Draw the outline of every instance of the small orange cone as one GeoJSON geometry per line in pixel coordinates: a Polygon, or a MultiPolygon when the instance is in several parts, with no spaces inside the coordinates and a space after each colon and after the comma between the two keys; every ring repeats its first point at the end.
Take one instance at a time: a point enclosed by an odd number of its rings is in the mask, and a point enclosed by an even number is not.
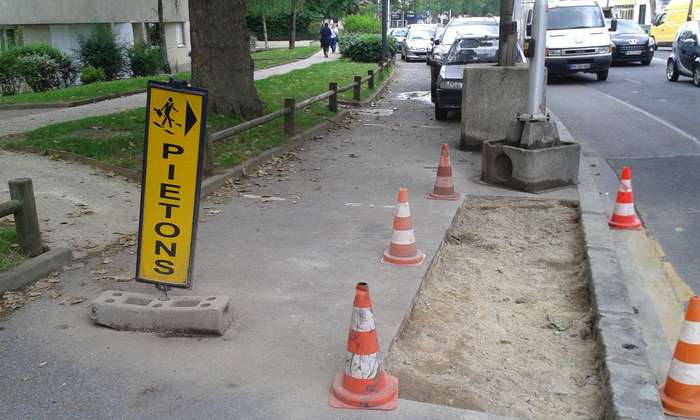
{"type": "Polygon", "coordinates": [[[675,416],[689,417],[700,419],[700,297],[694,295],[689,301],[684,324],[673,357],[669,370],[667,380],[661,392],[661,402],[666,413],[675,416]]]}
{"type": "Polygon", "coordinates": [[[392,410],[398,406],[398,379],[387,374],[383,368],[375,326],[371,300],[367,283],[357,283],[356,291],[347,347],[346,365],[344,371],[336,375],[332,383],[329,404],[335,408],[359,408],[381,410],[392,410]]]}
{"type": "Polygon", "coordinates": [[[398,196],[396,211],[394,220],[392,237],[389,249],[384,252],[382,262],[391,264],[417,266],[421,264],[425,258],[425,254],[419,252],[417,249],[408,200],[408,192],[406,188],[400,188],[398,196]]]}
{"type": "Polygon", "coordinates": [[[449,152],[449,147],[447,143],[443,143],[441,149],[441,153],[438,166],[436,179],[433,192],[428,194],[428,199],[445,200],[459,200],[460,194],[455,192],[452,177],[452,173],[449,152]]]}
{"type": "Polygon", "coordinates": [[[631,169],[625,166],[622,170],[620,184],[617,195],[613,214],[609,222],[609,226],[614,229],[636,230],[641,228],[641,223],[637,217],[635,212],[632,188],[631,183],[631,169]]]}

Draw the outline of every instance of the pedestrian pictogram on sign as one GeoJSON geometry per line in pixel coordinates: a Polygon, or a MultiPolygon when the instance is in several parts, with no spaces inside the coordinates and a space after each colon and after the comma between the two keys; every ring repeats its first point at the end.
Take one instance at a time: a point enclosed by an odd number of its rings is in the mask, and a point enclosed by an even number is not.
{"type": "Polygon", "coordinates": [[[206,90],[153,81],[149,81],[148,90],[146,128],[145,138],[136,280],[142,282],[153,283],[157,286],[190,288],[198,213],[206,121],[206,110],[207,94],[206,90]]]}

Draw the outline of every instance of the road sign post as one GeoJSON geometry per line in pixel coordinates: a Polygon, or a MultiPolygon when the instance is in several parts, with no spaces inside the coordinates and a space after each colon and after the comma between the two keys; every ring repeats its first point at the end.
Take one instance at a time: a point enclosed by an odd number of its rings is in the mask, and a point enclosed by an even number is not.
{"type": "Polygon", "coordinates": [[[172,81],[168,83],[149,81],[148,90],[142,176],[142,183],[136,276],[137,281],[153,284],[164,293],[171,287],[190,288],[192,275],[203,162],[206,147],[205,142],[207,90],[188,87],[183,83],[172,81]]]}

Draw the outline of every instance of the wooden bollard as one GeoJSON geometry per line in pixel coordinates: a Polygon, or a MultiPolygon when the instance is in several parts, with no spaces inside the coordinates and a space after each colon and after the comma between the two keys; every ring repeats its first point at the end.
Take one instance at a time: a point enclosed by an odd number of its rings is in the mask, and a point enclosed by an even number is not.
{"type": "Polygon", "coordinates": [[[285,115],[284,126],[284,130],[287,135],[293,136],[296,131],[295,117],[296,109],[296,102],[295,98],[285,98],[284,103],[285,108],[289,108],[289,112],[285,115]]]}
{"type": "Polygon", "coordinates": [[[330,96],[329,97],[329,110],[332,112],[337,112],[338,110],[337,102],[338,96],[337,92],[338,88],[338,83],[336,82],[330,82],[329,85],[329,90],[335,92],[330,96]]]}
{"type": "Polygon", "coordinates": [[[32,182],[30,178],[19,178],[8,181],[11,200],[21,201],[21,209],[14,214],[17,238],[17,242],[21,248],[29,257],[33,257],[43,253],[43,246],[42,246],[32,182]]]}
{"type": "Polygon", "coordinates": [[[367,70],[368,76],[368,89],[373,90],[374,88],[374,71],[373,69],[369,69],[367,70]]]}
{"type": "Polygon", "coordinates": [[[360,101],[361,93],[361,89],[362,77],[360,76],[354,76],[354,81],[355,85],[353,87],[353,100],[358,101],[360,101]]]}

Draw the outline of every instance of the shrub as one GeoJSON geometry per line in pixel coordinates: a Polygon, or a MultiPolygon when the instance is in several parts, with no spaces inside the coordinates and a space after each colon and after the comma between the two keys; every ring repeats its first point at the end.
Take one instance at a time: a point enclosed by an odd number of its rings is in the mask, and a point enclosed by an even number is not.
{"type": "Polygon", "coordinates": [[[351,33],[364,33],[381,34],[381,22],[379,18],[373,16],[363,15],[347,15],[342,21],[344,32],[351,33]]]}
{"type": "Polygon", "coordinates": [[[50,90],[59,87],[60,80],[59,71],[59,63],[48,55],[36,53],[25,55],[19,55],[17,58],[17,66],[22,77],[27,84],[33,91],[38,92],[50,90]]]}
{"type": "Polygon", "coordinates": [[[17,95],[20,91],[22,79],[17,60],[16,50],[12,49],[0,53],[0,92],[4,95],[17,95]]]}
{"type": "Polygon", "coordinates": [[[78,72],[76,65],[70,58],[57,49],[45,44],[31,44],[26,46],[13,48],[0,53],[0,90],[3,95],[14,95],[19,94],[23,81],[34,91],[43,91],[56,88],[70,86],[75,82],[78,72]]]}
{"type": "Polygon", "coordinates": [[[134,76],[147,76],[159,74],[163,68],[163,61],[160,47],[151,46],[143,42],[138,42],[126,51],[129,59],[131,72],[132,72],[134,76]]]}
{"type": "MultiPolygon", "coordinates": [[[[347,57],[354,61],[363,62],[381,62],[381,43],[382,39],[381,35],[373,34],[347,34],[339,37],[340,46],[340,50],[343,56],[347,57]]],[[[388,42],[389,56],[393,56],[398,52],[398,48],[394,39],[389,37],[388,42]]]]}
{"type": "Polygon", "coordinates": [[[107,80],[114,80],[127,69],[124,46],[118,43],[110,28],[105,26],[100,26],[89,35],[79,37],[78,42],[79,46],[78,50],[78,54],[84,66],[91,66],[103,70],[107,80]]]}
{"type": "Polygon", "coordinates": [[[88,66],[83,67],[82,72],[80,77],[82,84],[88,84],[96,82],[108,80],[105,73],[104,70],[98,67],[94,67],[90,65],[86,65],[88,66]]]}

